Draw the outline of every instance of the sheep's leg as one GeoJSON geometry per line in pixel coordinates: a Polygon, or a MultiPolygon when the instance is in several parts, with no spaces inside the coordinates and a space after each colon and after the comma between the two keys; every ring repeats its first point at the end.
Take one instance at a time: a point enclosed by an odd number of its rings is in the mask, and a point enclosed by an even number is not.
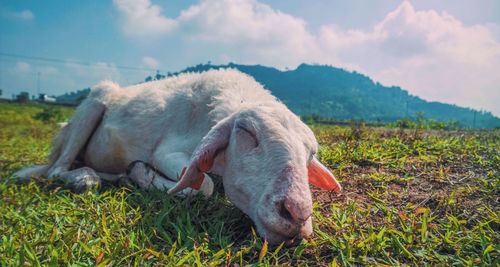
{"type": "MultiPolygon", "coordinates": [[[[62,179],[70,187],[79,192],[85,191],[91,187],[100,184],[101,179],[108,182],[115,183],[121,182],[122,180],[126,178],[126,174],[112,174],[106,173],[96,172],[92,169],[87,167],[83,167],[73,170],[59,173],[58,178],[62,179]]],[[[43,177],[46,173],[50,165],[34,165],[23,169],[11,175],[15,178],[20,182],[25,182],[29,181],[33,177],[43,177]]]]}
{"type": "MultiPolygon", "coordinates": [[[[164,154],[159,151],[161,153],[155,153],[153,160],[153,166],[162,172],[168,177],[172,177],[179,178],[184,168],[188,167],[191,164],[190,155],[184,152],[177,152],[166,154],[164,154]]],[[[204,174],[204,179],[199,190],[197,190],[190,188],[186,188],[192,192],[191,194],[195,194],[199,192],[208,197],[212,195],[214,185],[212,179],[206,174],[204,174]]],[[[170,186],[168,189],[167,190],[171,188],[170,186]]]]}
{"type": "Polygon", "coordinates": [[[133,161],[129,166],[127,171],[127,175],[129,179],[130,179],[141,188],[148,189],[156,188],[162,190],[171,188],[175,185],[175,181],[166,179],[163,176],[163,175],[155,171],[150,165],[145,162],[141,161],[133,161]]]}
{"type": "Polygon", "coordinates": [[[98,172],[95,173],[103,180],[107,182],[114,183],[118,183],[122,180],[127,178],[125,173],[121,174],[113,174],[98,172]]]}
{"type": "MultiPolygon", "coordinates": [[[[162,190],[167,190],[174,187],[176,185],[176,181],[165,178],[162,174],[169,178],[174,179],[180,176],[184,167],[188,166],[190,162],[189,157],[186,153],[180,152],[171,153],[161,157],[160,159],[154,158],[153,161],[153,165],[156,170],[152,168],[146,163],[138,161],[131,164],[128,174],[130,178],[142,188],[156,188],[162,190]]],[[[184,196],[194,195],[201,191],[207,197],[213,193],[213,182],[209,176],[205,174],[204,180],[199,191],[191,188],[186,188],[178,194],[184,196]]]]}
{"type": "Polygon", "coordinates": [[[32,166],[22,169],[13,174],[12,176],[20,182],[25,182],[29,181],[32,177],[41,177],[46,175],[46,173],[50,166],[48,165],[32,165],[32,166]]]}
{"type": "Polygon", "coordinates": [[[80,152],[87,142],[96,128],[103,115],[105,110],[105,105],[96,100],[91,98],[84,101],[78,108],[74,116],[66,127],[69,127],[61,134],[65,134],[63,143],[59,154],[55,161],[47,172],[48,177],[63,176],[66,171],[67,173],[78,154],[80,152]]]}
{"type": "Polygon", "coordinates": [[[63,172],[59,174],[58,178],[62,179],[66,184],[76,192],[83,192],[93,187],[100,185],[101,181],[109,182],[115,184],[120,184],[123,182],[127,183],[126,179],[127,177],[125,173],[121,174],[111,174],[107,173],[97,172],[92,169],[88,167],[82,167],[74,170],[63,172]]]}

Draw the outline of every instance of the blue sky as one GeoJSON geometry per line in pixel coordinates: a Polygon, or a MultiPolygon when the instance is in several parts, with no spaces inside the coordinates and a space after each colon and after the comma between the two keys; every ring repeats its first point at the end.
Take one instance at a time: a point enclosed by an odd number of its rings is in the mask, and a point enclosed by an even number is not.
{"type": "Polygon", "coordinates": [[[0,55],[0,86],[5,98],[22,90],[36,93],[37,73],[41,72],[40,81],[41,91],[50,94],[59,94],[91,86],[104,79],[113,79],[124,85],[141,81],[154,70],[175,71],[188,66],[209,61],[220,64],[231,62],[246,64],[262,64],[281,68],[293,68],[302,62],[328,64],[364,73],[386,85],[398,85],[423,98],[491,111],[500,116],[500,5],[500,1],[490,0],[473,1],[441,0],[396,1],[392,0],[368,1],[335,1],[319,0],[315,1],[231,0],[187,1],[131,0],[97,1],[17,1],[5,0],[0,3],[0,53],[58,59],[60,63],[0,55]],[[130,66],[138,69],[127,69],[122,66],[130,66]]]}

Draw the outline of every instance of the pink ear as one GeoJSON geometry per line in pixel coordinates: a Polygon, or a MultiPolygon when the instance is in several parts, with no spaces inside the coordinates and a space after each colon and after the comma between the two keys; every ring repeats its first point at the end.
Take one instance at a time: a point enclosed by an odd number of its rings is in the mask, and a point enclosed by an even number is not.
{"type": "Polygon", "coordinates": [[[230,117],[217,123],[207,134],[201,141],[200,143],[193,153],[189,167],[183,169],[182,173],[181,173],[179,182],[167,192],[171,194],[179,192],[188,187],[190,187],[199,190],[204,180],[204,173],[210,171],[213,166],[215,158],[219,152],[227,147],[233,123],[233,119],[230,117]]]}
{"type": "Polygon", "coordinates": [[[330,191],[334,191],[338,193],[343,189],[340,184],[329,170],[314,157],[313,160],[309,163],[308,168],[309,183],[322,189],[330,191]]]}
{"type": "MultiPolygon", "coordinates": [[[[204,176],[202,172],[198,172],[200,173],[195,173],[188,176],[196,177],[195,178],[191,183],[189,186],[190,187],[194,189],[199,190],[204,180],[204,176]]],[[[180,179],[178,178],[182,179],[185,178],[185,174],[187,169],[187,167],[184,167],[179,177],[176,178],[180,179]]]]}

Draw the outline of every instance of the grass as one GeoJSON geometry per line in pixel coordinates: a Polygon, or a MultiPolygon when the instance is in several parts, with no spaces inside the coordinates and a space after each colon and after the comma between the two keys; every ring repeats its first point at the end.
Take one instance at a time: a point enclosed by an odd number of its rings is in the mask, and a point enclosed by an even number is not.
{"type": "MultiPolygon", "coordinates": [[[[500,254],[499,186],[500,182],[500,131],[431,131],[354,127],[312,126],[320,144],[320,159],[331,168],[344,186],[344,192],[339,195],[314,190],[314,237],[293,248],[267,246],[255,233],[251,221],[225,198],[219,181],[217,192],[208,201],[200,197],[184,199],[169,196],[162,192],[140,190],[136,188],[105,186],[82,194],[75,194],[58,182],[36,181],[25,184],[16,184],[9,177],[13,172],[26,165],[44,162],[50,148],[50,142],[57,130],[56,124],[37,121],[33,116],[43,110],[41,106],[0,103],[0,230],[0,266],[35,265],[193,265],[197,266],[220,265],[328,265],[332,266],[385,265],[498,266],[500,254]]],[[[68,108],[61,108],[64,115],[68,118],[73,111],[68,108]]]]}

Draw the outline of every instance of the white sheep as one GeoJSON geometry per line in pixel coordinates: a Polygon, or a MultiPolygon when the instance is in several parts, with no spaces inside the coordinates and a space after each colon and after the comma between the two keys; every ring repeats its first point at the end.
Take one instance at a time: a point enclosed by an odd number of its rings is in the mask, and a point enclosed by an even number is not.
{"type": "Polygon", "coordinates": [[[115,181],[127,173],[127,177],[143,188],[153,187],[184,195],[190,195],[200,191],[208,197],[213,193],[213,183],[207,172],[222,176],[225,192],[231,201],[254,221],[258,233],[272,244],[309,236],[312,232],[312,200],[308,182],[328,190],[340,192],[341,187],[329,170],[316,159],[317,142],[311,130],[295,115],[251,77],[235,70],[228,69],[184,74],[166,79],[122,88],[118,84],[107,81],[96,86],[77,109],[73,118],[61,131],[55,140],[48,165],[33,166],[17,172],[15,176],[25,180],[33,176],[59,177],[78,190],[84,190],[102,180],[115,181]],[[83,163],[84,167],[75,167],[77,162],[83,163]]]}

